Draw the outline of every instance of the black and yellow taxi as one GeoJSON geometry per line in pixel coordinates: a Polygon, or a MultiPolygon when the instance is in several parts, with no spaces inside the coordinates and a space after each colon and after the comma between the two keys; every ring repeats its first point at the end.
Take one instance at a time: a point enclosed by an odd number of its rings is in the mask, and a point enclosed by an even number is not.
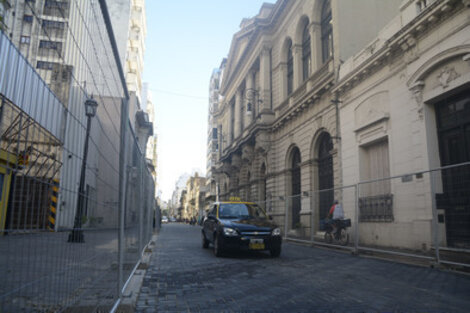
{"type": "Polygon", "coordinates": [[[211,243],[214,248],[214,253],[218,258],[224,251],[231,250],[265,250],[269,251],[272,257],[278,257],[281,252],[282,237],[280,229],[271,219],[262,208],[255,203],[249,202],[243,202],[238,198],[231,197],[229,202],[217,202],[212,204],[202,224],[202,244],[203,248],[208,248],[211,243]]]}

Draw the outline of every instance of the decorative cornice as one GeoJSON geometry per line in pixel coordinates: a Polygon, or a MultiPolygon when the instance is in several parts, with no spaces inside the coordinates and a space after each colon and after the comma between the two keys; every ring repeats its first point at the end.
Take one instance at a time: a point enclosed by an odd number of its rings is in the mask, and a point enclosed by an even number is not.
{"type": "Polygon", "coordinates": [[[281,110],[285,110],[278,119],[274,122],[272,131],[276,131],[285,125],[289,121],[294,119],[300,115],[312,105],[327,91],[334,85],[334,73],[329,71],[328,62],[314,75],[306,82],[294,92],[288,100],[284,104],[280,106],[281,110]],[[295,100],[296,104],[290,108],[286,108],[289,100],[301,96],[296,93],[304,89],[302,97],[298,100],[295,100]],[[309,83],[316,84],[309,90],[305,90],[309,83]]]}
{"type": "Polygon", "coordinates": [[[370,56],[352,71],[339,81],[333,91],[342,94],[351,89],[366,77],[383,68],[381,65],[384,63],[390,63],[390,58],[399,58],[405,55],[405,61],[409,63],[413,61],[418,57],[416,49],[417,42],[420,37],[430,32],[433,26],[443,22],[443,17],[458,9],[458,6],[454,4],[460,0],[443,0],[433,2],[426,10],[417,16],[413,21],[402,27],[399,31],[386,41],[380,49],[376,51],[372,50],[370,56]]]}

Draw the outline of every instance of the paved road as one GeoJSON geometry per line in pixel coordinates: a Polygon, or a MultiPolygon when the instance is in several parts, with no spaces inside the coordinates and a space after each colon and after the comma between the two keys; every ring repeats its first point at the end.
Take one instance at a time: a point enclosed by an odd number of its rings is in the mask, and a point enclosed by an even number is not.
{"type": "Polygon", "coordinates": [[[136,307],[136,312],[323,312],[470,312],[470,276],[461,274],[379,260],[364,258],[337,251],[307,247],[284,242],[281,258],[270,258],[267,253],[239,254],[231,254],[221,258],[216,258],[210,249],[202,249],[200,242],[200,227],[178,224],[165,224],[160,232],[150,266],[146,273],[136,307]]]}

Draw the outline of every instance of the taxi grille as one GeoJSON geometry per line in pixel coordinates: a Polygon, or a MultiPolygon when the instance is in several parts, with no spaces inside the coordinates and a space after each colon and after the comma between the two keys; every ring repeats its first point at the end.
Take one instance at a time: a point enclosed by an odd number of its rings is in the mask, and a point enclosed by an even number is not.
{"type": "Polygon", "coordinates": [[[263,231],[245,231],[241,232],[241,235],[246,236],[268,236],[272,233],[264,231],[263,231]]]}

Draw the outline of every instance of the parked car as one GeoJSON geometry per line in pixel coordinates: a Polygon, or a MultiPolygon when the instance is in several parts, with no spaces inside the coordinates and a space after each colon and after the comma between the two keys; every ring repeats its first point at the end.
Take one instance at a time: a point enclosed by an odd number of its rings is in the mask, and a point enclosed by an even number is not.
{"type": "Polygon", "coordinates": [[[211,243],[214,248],[214,253],[218,258],[224,251],[237,249],[242,250],[265,250],[269,251],[272,257],[278,257],[281,252],[282,238],[280,229],[265,212],[261,207],[254,203],[236,201],[218,202],[213,204],[203,222],[201,235],[203,248],[208,248],[211,243]]]}
{"type": "Polygon", "coordinates": [[[169,221],[167,216],[162,216],[162,223],[168,223],[168,221],[169,221]]]}
{"type": "Polygon", "coordinates": [[[175,217],[170,217],[169,220],[169,222],[176,222],[177,221],[175,217]]]}

